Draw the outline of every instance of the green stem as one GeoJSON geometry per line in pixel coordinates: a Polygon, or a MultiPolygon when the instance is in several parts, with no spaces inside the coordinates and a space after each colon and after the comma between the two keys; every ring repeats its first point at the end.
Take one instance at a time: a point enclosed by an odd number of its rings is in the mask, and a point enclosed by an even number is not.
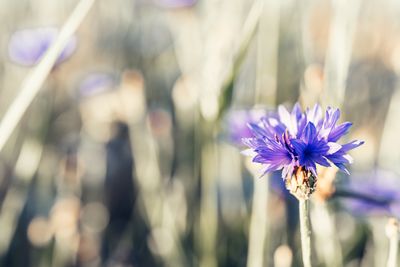
{"type": "Polygon", "coordinates": [[[309,201],[307,200],[299,200],[300,223],[301,242],[302,250],[302,255],[304,267],[311,267],[311,234],[309,216],[309,201]]]}

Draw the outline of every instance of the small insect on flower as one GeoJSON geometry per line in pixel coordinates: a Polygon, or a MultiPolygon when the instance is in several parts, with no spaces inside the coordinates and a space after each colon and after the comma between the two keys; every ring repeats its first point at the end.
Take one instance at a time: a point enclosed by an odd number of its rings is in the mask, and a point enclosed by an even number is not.
{"type": "MultiPolygon", "coordinates": [[[[29,67],[36,65],[44,55],[47,50],[52,44],[55,40],[58,34],[58,29],[51,27],[40,27],[42,28],[27,29],[21,30],[16,32],[12,35],[8,45],[10,59],[14,62],[21,65],[29,67]]],[[[68,41],[66,46],[57,60],[56,65],[60,64],[70,57],[76,49],[77,44],[77,40],[75,36],[68,41]]]]}
{"type": "Polygon", "coordinates": [[[315,105],[314,107],[303,112],[297,102],[290,113],[283,105],[279,106],[277,112],[272,112],[263,117],[256,123],[249,123],[248,125],[252,133],[253,137],[243,139],[243,143],[249,147],[243,154],[253,156],[253,162],[259,163],[263,165],[263,175],[273,171],[282,170],[282,177],[285,181],[286,186],[289,191],[299,199],[308,199],[311,194],[315,189],[318,175],[317,172],[317,164],[326,167],[336,166],[342,171],[348,174],[346,164],[352,163],[352,158],[346,152],[363,144],[363,141],[355,140],[346,144],[341,145],[336,142],[347,133],[352,124],[348,121],[337,125],[340,115],[340,109],[327,107],[324,118],[320,105],[315,105]]]}

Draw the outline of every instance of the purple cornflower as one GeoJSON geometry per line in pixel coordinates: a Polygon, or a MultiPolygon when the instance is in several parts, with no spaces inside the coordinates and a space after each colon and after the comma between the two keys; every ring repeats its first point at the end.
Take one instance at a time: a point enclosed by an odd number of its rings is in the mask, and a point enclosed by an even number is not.
{"type": "Polygon", "coordinates": [[[87,75],[79,85],[79,90],[78,90],[80,98],[84,98],[99,94],[105,92],[114,88],[117,84],[116,78],[110,73],[95,72],[87,75]]]}
{"type": "Polygon", "coordinates": [[[351,176],[349,183],[341,186],[337,186],[336,191],[333,196],[343,198],[342,202],[346,208],[354,214],[360,216],[390,216],[400,219],[400,177],[392,172],[379,169],[370,172],[356,173],[351,176]]]}
{"type": "Polygon", "coordinates": [[[198,0],[154,0],[156,4],[162,7],[167,8],[181,8],[193,6],[197,1],[198,0]]]}
{"type": "Polygon", "coordinates": [[[322,166],[329,167],[333,164],[343,171],[347,173],[346,164],[352,163],[352,159],[346,152],[361,145],[364,142],[356,140],[343,145],[336,143],[340,138],[347,133],[352,124],[348,122],[337,125],[340,114],[339,109],[332,108],[328,108],[325,113],[325,117],[322,116],[322,110],[320,106],[316,105],[311,109],[302,112],[299,104],[296,104],[290,113],[283,105],[278,107],[278,112],[271,112],[267,116],[263,117],[256,123],[249,123],[249,127],[254,137],[243,139],[243,143],[249,147],[245,154],[253,156],[253,162],[260,163],[264,166],[264,173],[280,170],[282,170],[282,178],[285,179],[287,188],[295,195],[299,198],[307,198],[314,190],[317,177],[317,164],[322,166]]]}
{"type": "Polygon", "coordinates": [[[228,112],[225,121],[228,131],[228,135],[229,141],[238,146],[243,146],[242,139],[245,138],[249,138],[253,136],[251,129],[248,127],[248,123],[257,123],[262,117],[266,115],[266,111],[263,109],[258,109],[246,110],[240,109],[242,110],[232,110],[228,112]]]}
{"type": "MultiPolygon", "coordinates": [[[[43,28],[27,29],[18,31],[13,34],[9,42],[9,55],[11,60],[16,63],[25,66],[29,67],[37,64],[41,59],[54,40],[55,40],[58,34],[58,29],[51,27],[45,27],[43,28]]],[[[76,37],[72,37],[68,42],[66,46],[61,54],[56,61],[56,65],[60,64],[72,55],[76,48],[77,44],[76,37]]]]}

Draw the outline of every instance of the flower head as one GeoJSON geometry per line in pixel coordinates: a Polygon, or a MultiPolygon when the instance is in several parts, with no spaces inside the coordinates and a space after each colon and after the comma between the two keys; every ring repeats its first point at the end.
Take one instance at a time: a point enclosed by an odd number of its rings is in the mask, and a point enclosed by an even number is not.
{"type": "MultiPolygon", "coordinates": [[[[30,67],[38,63],[52,43],[56,38],[58,34],[58,28],[46,27],[44,28],[26,29],[15,32],[11,37],[9,44],[9,55],[11,60],[16,63],[21,65],[30,67]]],[[[76,48],[77,42],[76,37],[72,37],[68,42],[66,46],[61,54],[57,60],[56,64],[59,64],[64,61],[72,55],[76,48]]]]}
{"type": "Polygon", "coordinates": [[[250,148],[244,153],[253,156],[253,162],[261,163],[264,167],[264,173],[280,170],[282,170],[282,178],[285,179],[287,188],[298,198],[307,198],[314,191],[317,177],[317,165],[328,167],[334,165],[347,174],[346,164],[352,163],[352,159],[346,152],[359,146],[364,142],[356,140],[343,145],[336,143],[342,136],[346,134],[351,126],[351,123],[347,122],[337,125],[340,115],[339,109],[332,108],[328,108],[323,118],[321,106],[316,105],[312,108],[302,112],[299,104],[296,104],[290,113],[284,106],[278,106],[278,112],[273,112],[263,117],[256,123],[249,123],[249,127],[252,133],[252,137],[243,139],[243,143],[250,148]]]}

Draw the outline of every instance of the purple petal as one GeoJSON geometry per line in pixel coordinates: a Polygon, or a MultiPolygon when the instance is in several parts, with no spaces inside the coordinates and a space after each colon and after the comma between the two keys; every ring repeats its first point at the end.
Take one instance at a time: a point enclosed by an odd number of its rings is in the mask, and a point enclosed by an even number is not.
{"type": "Polygon", "coordinates": [[[114,78],[111,74],[103,73],[94,73],[87,75],[84,80],[80,83],[79,88],[79,95],[82,97],[86,97],[90,96],[107,91],[113,88],[116,84],[116,82],[114,78]]]}
{"type": "Polygon", "coordinates": [[[340,116],[340,110],[336,108],[334,108],[328,107],[327,112],[326,110],[326,115],[324,123],[324,127],[329,128],[334,126],[338,120],[340,116]]]}
{"type": "Polygon", "coordinates": [[[249,147],[254,149],[260,146],[265,145],[263,142],[255,138],[243,138],[242,141],[243,144],[249,147]]]}
{"type": "Polygon", "coordinates": [[[255,137],[262,138],[267,136],[267,132],[262,128],[256,124],[254,123],[248,123],[248,126],[250,130],[251,130],[255,137]]]}
{"type": "Polygon", "coordinates": [[[197,1],[198,0],[155,0],[156,4],[157,4],[162,7],[167,8],[180,8],[193,6],[197,1]]]}
{"type": "Polygon", "coordinates": [[[346,152],[353,149],[358,147],[362,145],[363,143],[364,145],[364,141],[359,140],[356,140],[352,141],[346,144],[342,145],[342,149],[345,153],[346,152]]]}
{"type": "Polygon", "coordinates": [[[297,121],[301,119],[302,117],[302,111],[299,103],[296,103],[293,108],[291,114],[292,118],[293,116],[297,121]]]}
{"type": "Polygon", "coordinates": [[[352,157],[347,154],[337,153],[335,154],[326,156],[332,163],[342,171],[348,175],[350,175],[350,174],[346,167],[346,164],[351,164],[352,162],[352,157]]]}
{"type": "Polygon", "coordinates": [[[294,169],[295,165],[296,165],[295,161],[292,161],[291,163],[285,166],[282,170],[282,175],[281,175],[284,180],[287,176],[292,176],[294,169]]]}
{"type": "Polygon", "coordinates": [[[254,157],[255,155],[255,151],[252,149],[246,149],[242,151],[241,150],[241,154],[245,156],[249,156],[254,157]]]}
{"type": "Polygon", "coordinates": [[[315,127],[313,123],[309,122],[305,128],[303,136],[303,140],[307,143],[309,143],[313,142],[316,137],[317,134],[315,133],[317,132],[315,127]]]}
{"type": "Polygon", "coordinates": [[[292,136],[296,136],[297,132],[297,122],[295,117],[293,117],[283,105],[280,105],[278,108],[278,112],[280,120],[286,127],[289,132],[292,136]]]}
{"type": "MultiPolygon", "coordinates": [[[[250,138],[255,136],[247,124],[251,123],[256,124],[261,124],[260,121],[263,121],[263,116],[267,115],[266,114],[266,110],[257,109],[253,110],[230,110],[227,114],[225,122],[226,122],[227,130],[229,141],[233,142],[234,145],[241,146],[242,144],[241,140],[244,138],[250,138]]],[[[264,130],[266,130],[264,126],[264,130]]]]}
{"type": "Polygon", "coordinates": [[[291,139],[290,141],[294,148],[297,153],[297,154],[301,154],[305,149],[306,148],[306,144],[303,141],[295,139],[291,139]]]}
{"type": "Polygon", "coordinates": [[[320,138],[327,138],[334,127],[340,116],[340,111],[341,110],[328,107],[328,108],[325,115],[322,126],[319,132],[319,134],[320,138]]]}
{"type": "Polygon", "coordinates": [[[253,162],[268,164],[269,162],[270,161],[260,155],[256,155],[253,159],[253,162]]]}
{"type": "Polygon", "coordinates": [[[307,110],[306,114],[307,118],[307,121],[311,122],[315,125],[317,125],[321,122],[322,112],[320,105],[316,104],[315,104],[312,110],[307,110]]]}
{"type": "MultiPolygon", "coordinates": [[[[58,28],[46,28],[28,29],[15,32],[11,37],[8,48],[9,52],[10,59],[16,63],[26,66],[32,66],[38,63],[52,43],[56,38],[58,34],[58,28]]],[[[68,42],[65,48],[57,60],[56,64],[59,64],[64,61],[72,55],[76,48],[77,42],[76,37],[72,37],[68,42]]]]}
{"type": "Polygon", "coordinates": [[[332,132],[329,133],[328,140],[330,142],[335,142],[341,138],[341,137],[347,133],[349,129],[352,125],[352,123],[348,122],[346,122],[339,125],[330,131],[332,132]]]}
{"type": "Polygon", "coordinates": [[[328,142],[327,144],[329,147],[329,152],[328,150],[327,154],[333,154],[340,150],[342,147],[342,146],[336,143],[332,142],[328,142]]]}
{"type": "Polygon", "coordinates": [[[330,167],[331,165],[328,160],[324,157],[317,157],[319,158],[315,158],[315,162],[320,165],[327,167],[330,167]]]}

